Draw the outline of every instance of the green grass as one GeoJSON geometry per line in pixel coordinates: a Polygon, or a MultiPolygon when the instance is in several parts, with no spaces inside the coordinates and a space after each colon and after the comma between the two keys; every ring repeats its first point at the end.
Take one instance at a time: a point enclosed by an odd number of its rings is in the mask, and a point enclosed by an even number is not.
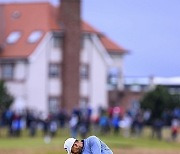
{"type": "MultiPolygon", "coordinates": [[[[55,138],[54,137],[48,145],[44,141],[43,135],[39,132],[37,136],[33,138],[29,137],[27,131],[23,131],[22,137],[18,138],[10,137],[6,137],[5,134],[5,130],[1,131],[0,144],[0,154],[4,152],[4,153],[8,154],[12,153],[15,154],[21,154],[24,150],[24,153],[29,154],[57,154],[59,153],[64,154],[66,153],[63,148],[63,144],[65,139],[69,137],[68,132],[67,130],[60,130],[55,138]]],[[[112,134],[106,135],[101,135],[95,134],[104,141],[110,147],[114,150],[115,149],[132,149],[136,148],[163,149],[163,150],[167,149],[167,150],[171,149],[176,150],[180,150],[180,143],[176,142],[167,142],[166,140],[158,141],[160,140],[150,138],[147,134],[140,138],[135,138],[129,137],[131,138],[126,138],[121,135],[116,135],[112,134]]]]}

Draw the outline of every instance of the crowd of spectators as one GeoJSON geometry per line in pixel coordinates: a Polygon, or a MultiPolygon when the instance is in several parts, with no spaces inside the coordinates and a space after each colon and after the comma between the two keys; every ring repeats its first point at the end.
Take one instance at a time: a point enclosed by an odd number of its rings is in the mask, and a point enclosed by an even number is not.
{"type": "Polygon", "coordinates": [[[113,132],[115,136],[121,133],[125,137],[131,137],[129,136],[137,137],[141,136],[145,126],[149,126],[152,130],[152,137],[157,137],[158,139],[162,139],[162,129],[167,126],[171,131],[171,139],[175,141],[177,139],[180,126],[180,110],[178,108],[171,112],[167,110],[163,112],[162,118],[151,119],[151,112],[148,110],[144,111],[139,109],[135,112],[130,110],[128,111],[124,111],[119,107],[114,107],[106,110],[101,108],[99,109],[99,113],[95,116],[93,116],[93,112],[90,108],[78,109],[74,109],[71,115],[68,115],[65,110],[61,110],[57,113],[46,115],[40,112],[40,113],[36,112],[32,110],[28,110],[19,112],[15,112],[11,110],[7,110],[1,115],[0,122],[0,127],[7,127],[8,132],[8,136],[12,136],[16,137],[21,136],[22,129],[27,129],[30,137],[36,136],[37,130],[41,130],[44,136],[54,137],[59,129],[68,128],[71,136],[75,138],[79,135],[83,138],[85,138],[89,132],[91,134],[99,132],[102,136],[113,132]]]}

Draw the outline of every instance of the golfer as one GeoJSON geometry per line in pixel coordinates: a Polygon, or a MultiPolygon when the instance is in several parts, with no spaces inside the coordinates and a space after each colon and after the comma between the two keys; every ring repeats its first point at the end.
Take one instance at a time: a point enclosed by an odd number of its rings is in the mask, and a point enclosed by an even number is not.
{"type": "Polygon", "coordinates": [[[91,136],[83,140],[80,140],[82,141],[73,138],[69,138],[65,141],[64,145],[64,149],[69,153],[67,154],[113,154],[113,153],[109,147],[103,142],[98,138],[95,136],[91,136]]]}

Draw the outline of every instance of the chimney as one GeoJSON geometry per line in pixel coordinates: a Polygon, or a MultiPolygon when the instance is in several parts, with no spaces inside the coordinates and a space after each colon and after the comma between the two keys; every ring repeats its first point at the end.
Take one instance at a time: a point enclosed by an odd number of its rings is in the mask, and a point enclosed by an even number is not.
{"type": "Polygon", "coordinates": [[[62,71],[62,97],[61,106],[69,112],[67,113],[71,113],[74,108],[78,106],[79,102],[79,70],[80,60],[81,40],[81,19],[80,14],[81,14],[80,10],[81,0],[61,0],[60,15],[61,26],[63,26],[64,32],[63,54],[62,71]]]}

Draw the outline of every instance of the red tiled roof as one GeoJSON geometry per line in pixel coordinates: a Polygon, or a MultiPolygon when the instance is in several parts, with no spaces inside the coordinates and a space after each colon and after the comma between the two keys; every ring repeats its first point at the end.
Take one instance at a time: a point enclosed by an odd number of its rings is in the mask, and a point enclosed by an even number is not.
{"type": "Polygon", "coordinates": [[[26,57],[30,55],[34,50],[38,44],[40,40],[36,43],[28,43],[27,40],[28,37],[33,30],[42,30],[44,35],[40,38],[42,39],[46,32],[49,31],[49,22],[49,18],[51,18],[49,8],[50,10],[50,5],[47,3],[37,3],[27,4],[21,3],[19,4],[15,3],[13,4],[8,4],[4,5],[3,9],[4,9],[5,29],[5,39],[12,32],[16,30],[18,30],[22,32],[22,36],[20,38],[16,43],[12,44],[6,44],[5,46],[5,50],[1,53],[0,57],[26,57]],[[16,19],[12,17],[13,12],[16,12],[14,11],[18,11],[20,14],[19,18],[16,19]]]}
{"type": "Polygon", "coordinates": [[[104,45],[108,52],[113,53],[118,53],[116,54],[121,53],[122,54],[127,52],[125,49],[118,45],[107,37],[104,35],[102,34],[99,36],[102,43],[104,45]]]}
{"type": "Polygon", "coordinates": [[[99,31],[94,28],[84,21],[82,21],[82,26],[81,24],[83,31],[91,33],[97,33],[98,35],[99,31]]]}
{"type": "Polygon", "coordinates": [[[118,45],[107,37],[94,28],[90,25],[84,21],[82,21],[82,27],[83,31],[93,33],[99,34],[98,35],[102,43],[107,50],[108,52],[112,52],[113,54],[113,52],[119,54],[119,53],[122,54],[127,52],[124,48],[118,45]]]}
{"type": "MultiPolygon", "coordinates": [[[[56,12],[60,9],[54,7],[48,3],[46,2],[42,2],[44,3],[18,3],[4,4],[0,4],[3,9],[4,9],[5,29],[4,34],[5,32],[5,38],[12,32],[16,30],[18,30],[22,32],[22,36],[20,38],[16,43],[12,44],[6,44],[3,52],[0,53],[0,57],[3,58],[7,58],[11,57],[16,58],[20,58],[27,57],[32,53],[46,33],[53,30],[61,30],[61,28],[59,24],[58,26],[57,20],[58,16],[58,12],[56,12]],[[28,43],[27,40],[28,36],[32,33],[31,32],[35,30],[39,30],[43,31],[43,35],[39,41],[35,43],[28,43]],[[20,14],[19,18],[16,19],[12,17],[13,12],[16,12],[14,11],[18,11],[20,14]]],[[[119,53],[124,53],[125,50],[117,45],[105,36],[101,36],[100,38],[105,47],[109,52],[114,51],[118,52],[119,53]]],[[[83,31],[87,32],[100,34],[96,29],[90,26],[90,25],[83,21],[82,23],[82,27],[83,31]]]]}

